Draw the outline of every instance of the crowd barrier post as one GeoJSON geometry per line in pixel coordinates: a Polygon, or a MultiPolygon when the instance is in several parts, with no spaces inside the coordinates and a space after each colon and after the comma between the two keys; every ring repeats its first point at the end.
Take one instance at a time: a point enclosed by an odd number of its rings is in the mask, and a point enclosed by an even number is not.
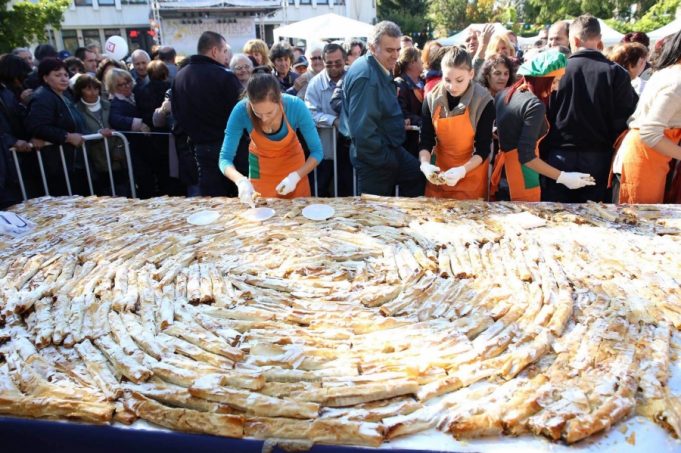
{"type": "Polygon", "coordinates": [[[17,153],[15,148],[11,148],[10,150],[12,153],[16,171],[17,173],[19,183],[22,196],[24,202],[28,200],[24,182],[23,177],[18,159],[17,153]]]}

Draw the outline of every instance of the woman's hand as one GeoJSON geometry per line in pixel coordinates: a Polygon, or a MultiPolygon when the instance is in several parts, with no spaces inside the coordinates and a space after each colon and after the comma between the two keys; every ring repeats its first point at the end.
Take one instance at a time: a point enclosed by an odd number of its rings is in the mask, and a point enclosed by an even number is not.
{"type": "Polygon", "coordinates": [[[301,178],[297,171],[292,172],[277,185],[276,190],[280,195],[287,195],[295,190],[296,186],[300,182],[301,178]]]}
{"type": "Polygon", "coordinates": [[[77,133],[68,133],[66,137],[66,143],[68,143],[76,147],[77,147],[81,146],[84,141],[82,135],[77,133]]]}
{"type": "Polygon", "coordinates": [[[39,150],[45,146],[45,141],[41,139],[37,138],[31,138],[30,142],[33,147],[34,148],[39,150]]]}
{"type": "Polygon", "coordinates": [[[13,148],[15,148],[17,152],[28,152],[32,151],[33,147],[31,143],[24,140],[18,140],[14,143],[13,148]]]}
{"type": "Polygon", "coordinates": [[[20,102],[24,105],[28,105],[29,102],[33,94],[33,90],[31,89],[26,89],[21,92],[20,97],[20,102]]]}

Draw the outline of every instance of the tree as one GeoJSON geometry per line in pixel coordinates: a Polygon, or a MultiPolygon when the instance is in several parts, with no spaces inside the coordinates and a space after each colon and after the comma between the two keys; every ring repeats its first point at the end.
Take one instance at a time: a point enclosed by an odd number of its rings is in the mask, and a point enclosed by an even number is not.
{"type": "Polygon", "coordinates": [[[442,35],[447,36],[453,32],[461,30],[471,23],[466,16],[468,4],[468,0],[428,0],[428,16],[432,21],[438,32],[442,35]]]}
{"type": "Polygon", "coordinates": [[[379,0],[377,3],[377,16],[378,20],[388,20],[394,22],[399,25],[404,34],[411,35],[414,40],[422,44],[428,39],[430,39],[430,32],[432,26],[427,15],[427,6],[425,2],[418,0],[407,0],[403,1],[393,0],[379,0]]]}
{"type": "Polygon", "coordinates": [[[674,14],[676,10],[681,4],[681,0],[662,0],[656,3],[641,15],[639,20],[632,22],[627,22],[622,20],[612,19],[606,21],[607,23],[621,33],[626,33],[632,31],[636,31],[649,32],[657,29],[669,23],[674,20],[674,14]]]}
{"type": "Polygon", "coordinates": [[[10,0],[0,0],[0,53],[8,52],[17,47],[26,47],[36,41],[44,41],[46,37],[46,27],[50,25],[58,29],[63,19],[63,14],[70,2],[69,0],[37,0],[31,1],[23,0],[10,5],[10,0]]]}

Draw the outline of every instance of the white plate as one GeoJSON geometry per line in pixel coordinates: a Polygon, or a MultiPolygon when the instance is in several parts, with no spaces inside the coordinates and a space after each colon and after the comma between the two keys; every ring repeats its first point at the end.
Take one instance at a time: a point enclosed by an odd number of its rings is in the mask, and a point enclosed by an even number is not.
{"type": "Polygon", "coordinates": [[[275,215],[275,210],[271,208],[263,207],[258,208],[252,208],[244,211],[242,215],[247,219],[253,221],[264,221],[270,218],[275,215]]]}
{"type": "Polygon", "coordinates": [[[206,225],[212,223],[220,217],[220,213],[216,211],[204,210],[206,211],[200,211],[195,213],[191,215],[187,218],[188,223],[195,225],[206,225]]]}
{"type": "Polygon", "coordinates": [[[311,204],[304,208],[302,211],[303,216],[311,220],[325,220],[333,216],[335,212],[334,208],[328,205],[322,204],[311,204]]]}

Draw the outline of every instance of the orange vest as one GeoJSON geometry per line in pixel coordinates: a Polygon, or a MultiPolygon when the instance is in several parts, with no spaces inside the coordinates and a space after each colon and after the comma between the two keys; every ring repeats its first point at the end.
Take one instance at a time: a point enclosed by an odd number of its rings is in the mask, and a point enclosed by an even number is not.
{"type": "MultiPolygon", "coordinates": [[[[445,118],[439,118],[441,106],[437,106],[433,114],[432,119],[437,139],[437,144],[433,153],[433,164],[438,166],[443,172],[451,168],[464,165],[473,157],[475,131],[472,126],[468,108],[461,114],[445,118]]],[[[483,163],[471,171],[453,187],[445,185],[437,185],[427,182],[425,193],[427,197],[444,198],[451,198],[460,200],[481,199],[487,199],[487,191],[488,179],[487,174],[488,158],[483,163]]]]}
{"type": "MultiPolygon", "coordinates": [[[[662,203],[664,199],[664,192],[667,175],[669,171],[671,158],[656,151],[644,144],[640,137],[639,129],[631,129],[624,139],[619,151],[623,153],[622,160],[622,171],[619,196],[619,203],[662,203]]],[[[678,143],[681,138],[681,129],[666,129],[663,134],[674,143],[678,143]]]]}
{"type": "Polygon", "coordinates": [[[312,196],[307,176],[302,177],[295,190],[289,194],[282,196],[276,192],[276,186],[292,172],[297,170],[305,164],[305,157],[303,148],[294,130],[290,125],[284,113],[283,105],[280,104],[284,122],[288,130],[286,137],[279,141],[270,140],[267,136],[254,128],[250,133],[251,141],[249,148],[249,177],[256,191],[260,193],[263,197],[288,199],[312,196]]]}

